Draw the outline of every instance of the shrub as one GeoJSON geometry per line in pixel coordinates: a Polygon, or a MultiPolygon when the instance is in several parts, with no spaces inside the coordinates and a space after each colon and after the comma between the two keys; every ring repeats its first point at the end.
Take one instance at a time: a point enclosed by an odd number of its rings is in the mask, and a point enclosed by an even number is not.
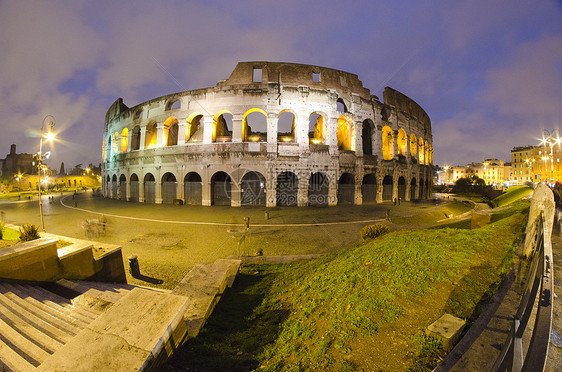
{"type": "Polygon", "coordinates": [[[389,232],[389,231],[388,227],[382,224],[371,224],[373,225],[368,225],[362,228],[361,232],[361,236],[363,240],[373,239],[383,235],[389,232]]]}
{"type": "Polygon", "coordinates": [[[4,239],[3,238],[3,232],[4,226],[4,222],[0,221],[0,240],[4,239]]]}
{"type": "Polygon", "coordinates": [[[38,227],[32,224],[24,224],[24,225],[20,227],[20,240],[23,241],[29,241],[40,238],[39,234],[38,227]]]}

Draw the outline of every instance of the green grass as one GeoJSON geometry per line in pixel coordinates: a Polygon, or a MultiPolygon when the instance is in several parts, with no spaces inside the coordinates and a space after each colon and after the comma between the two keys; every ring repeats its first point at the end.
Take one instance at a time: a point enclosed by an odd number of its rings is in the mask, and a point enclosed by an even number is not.
{"type": "Polygon", "coordinates": [[[19,240],[20,233],[18,231],[4,227],[3,230],[3,238],[2,240],[10,241],[13,240],[19,240]]]}
{"type": "Polygon", "coordinates": [[[0,193],[0,200],[11,199],[18,199],[19,196],[22,200],[27,198],[28,197],[34,197],[38,195],[37,191],[31,191],[21,192],[16,192],[0,193]]]}
{"type": "Polygon", "coordinates": [[[533,192],[531,188],[527,186],[512,186],[503,194],[492,200],[491,202],[494,208],[501,207],[505,206],[517,201],[533,192]]]}
{"type": "Polygon", "coordinates": [[[188,366],[198,370],[260,370],[269,371],[286,370],[351,370],[362,369],[403,370],[405,366],[414,370],[430,370],[443,354],[438,344],[421,336],[426,327],[445,312],[470,320],[474,319],[511,265],[514,251],[521,237],[521,230],[526,218],[525,209],[510,208],[511,214],[490,225],[474,230],[448,228],[410,231],[397,231],[364,244],[358,244],[315,260],[284,265],[245,266],[234,287],[220,302],[201,335],[193,340],[173,358],[170,367],[188,366]]]}
{"type": "Polygon", "coordinates": [[[438,221],[451,217],[460,215],[473,209],[474,205],[468,202],[464,202],[457,201],[448,204],[440,208],[431,210],[430,211],[406,217],[392,218],[392,222],[399,225],[406,225],[415,226],[435,224],[438,221]]]}

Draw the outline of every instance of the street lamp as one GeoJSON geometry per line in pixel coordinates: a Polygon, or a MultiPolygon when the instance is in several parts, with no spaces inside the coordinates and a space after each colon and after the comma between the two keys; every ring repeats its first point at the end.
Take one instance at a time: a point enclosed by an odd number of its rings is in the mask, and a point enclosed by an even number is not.
{"type": "Polygon", "coordinates": [[[47,115],[43,120],[41,128],[40,137],[39,152],[35,155],[38,169],[38,185],[39,207],[41,223],[42,230],[45,231],[43,212],[42,204],[41,191],[41,170],[43,170],[44,177],[44,181],[46,181],[45,173],[47,166],[42,162],[50,157],[50,152],[43,154],[42,152],[43,140],[44,138],[49,141],[53,141],[54,137],[52,130],[55,124],[55,118],[51,115],[47,115]],[[48,125],[48,133],[44,135],[45,124],[47,121],[49,118],[48,125]]]}
{"type": "MultiPolygon", "coordinates": [[[[554,145],[558,145],[562,142],[562,138],[560,138],[559,130],[555,129],[551,131],[544,129],[543,132],[543,138],[540,143],[544,145],[545,149],[550,148],[551,170],[551,176],[550,180],[553,184],[554,179],[553,168],[554,159],[553,152],[554,145]],[[556,133],[556,136],[553,135],[556,133]]],[[[545,161],[545,175],[548,176],[547,164],[546,161],[549,157],[547,156],[540,158],[545,161]]],[[[546,151],[544,155],[547,155],[546,151]]]]}

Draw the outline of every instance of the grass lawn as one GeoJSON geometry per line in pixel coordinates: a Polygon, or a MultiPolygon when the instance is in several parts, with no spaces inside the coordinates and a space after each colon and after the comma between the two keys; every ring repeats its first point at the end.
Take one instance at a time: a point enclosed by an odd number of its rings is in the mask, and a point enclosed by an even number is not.
{"type": "Polygon", "coordinates": [[[19,242],[19,238],[20,234],[18,231],[3,227],[2,231],[3,235],[2,239],[0,239],[0,248],[11,246],[19,242]]]}
{"type": "Polygon", "coordinates": [[[532,193],[534,191],[529,187],[524,185],[522,186],[512,186],[504,193],[491,201],[492,205],[496,208],[505,206],[514,202],[532,193]]]}
{"type": "Polygon", "coordinates": [[[460,215],[473,209],[474,207],[473,203],[457,201],[456,202],[450,203],[443,207],[438,209],[434,209],[420,214],[409,216],[396,218],[392,218],[392,222],[398,225],[420,226],[425,225],[431,225],[436,223],[441,220],[460,215]]]}
{"type": "Polygon", "coordinates": [[[446,227],[437,229],[396,231],[372,241],[356,244],[318,259],[284,265],[244,266],[232,289],[226,293],[200,335],[177,352],[168,364],[169,369],[209,371],[222,370],[240,371],[259,370],[267,371],[328,370],[377,370],[400,371],[409,370],[430,371],[443,355],[438,342],[423,335],[426,327],[446,312],[473,322],[480,312],[482,305],[492,294],[511,265],[528,209],[528,203],[518,202],[502,214],[494,223],[475,230],[446,227]]]}

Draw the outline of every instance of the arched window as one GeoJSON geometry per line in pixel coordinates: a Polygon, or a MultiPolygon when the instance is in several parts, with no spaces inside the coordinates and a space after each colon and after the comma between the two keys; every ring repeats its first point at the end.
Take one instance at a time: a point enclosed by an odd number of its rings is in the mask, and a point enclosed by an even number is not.
{"type": "Polygon", "coordinates": [[[185,142],[193,143],[194,142],[202,142],[203,138],[203,127],[201,122],[203,115],[198,113],[194,113],[187,118],[187,124],[185,136],[185,142]]]}
{"type": "Polygon", "coordinates": [[[169,117],[164,123],[164,142],[166,146],[172,146],[177,145],[178,141],[178,122],[177,118],[173,117],[169,117]]]}
{"type": "Polygon", "coordinates": [[[112,143],[111,151],[112,155],[115,154],[119,153],[119,133],[117,132],[115,132],[113,136],[112,143]]]}
{"type": "Polygon", "coordinates": [[[295,125],[296,123],[296,119],[295,114],[289,111],[284,110],[279,114],[278,119],[278,126],[277,137],[279,142],[295,142],[296,136],[295,137],[296,131],[295,125]]]}
{"type": "Polygon", "coordinates": [[[184,185],[185,205],[202,205],[202,181],[201,176],[195,172],[191,172],[185,175],[184,181],[184,185]]]}
{"type": "Polygon", "coordinates": [[[140,149],[140,134],[141,130],[139,126],[138,125],[133,128],[131,139],[131,150],[136,150],[140,149]]]}
{"type": "Polygon", "coordinates": [[[410,136],[410,152],[411,156],[415,158],[417,154],[417,140],[415,134],[412,133],[410,136]]]}
{"type": "Polygon", "coordinates": [[[308,132],[309,138],[311,143],[316,144],[320,144],[324,143],[325,135],[324,116],[314,111],[309,117],[309,128],[308,132]]]}
{"type": "Polygon", "coordinates": [[[362,142],[363,154],[366,155],[373,155],[372,146],[372,139],[373,135],[374,125],[372,121],[368,119],[367,119],[363,121],[362,130],[362,142]]]}
{"type": "Polygon", "coordinates": [[[336,105],[337,105],[336,108],[337,111],[343,113],[347,113],[348,111],[347,107],[345,104],[343,99],[342,98],[338,98],[336,105]]]}
{"type": "Polygon", "coordinates": [[[121,134],[120,147],[120,152],[122,153],[127,151],[128,143],[128,129],[126,128],[124,128],[121,134]]]}
{"type": "Polygon", "coordinates": [[[151,173],[147,173],[144,178],[143,180],[144,186],[143,184],[144,190],[144,202],[149,203],[155,203],[155,178],[151,173]]]}
{"type": "Polygon", "coordinates": [[[424,145],[424,141],[422,137],[419,137],[418,143],[419,159],[419,164],[424,164],[425,162],[425,156],[424,158],[425,152],[424,145]]]}
{"type": "Polygon", "coordinates": [[[175,175],[167,171],[162,177],[161,189],[162,203],[167,204],[171,204],[176,198],[176,194],[177,184],[175,175]]]}
{"type": "Polygon", "coordinates": [[[392,160],[394,157],[394,136],[393,132],[391,128],[385,125],[382,129],[382,135],[383,155],[383,159],[386,160],[392,160]]]}
{"type": "Polygon", "coordinates": [[[176,110],[180,108],[181,108],[181,104],[180,100],[176,99],[177,100],[172,100],[168,102],[166,106],[166,110],[176,110]]]}
{"type": "Polygon", "coordinates": [[[156,147],[157,131],[157,125],[155,121],[151,121],[146,127],[145,140],[145,149],[150,149],[156,147]]]}
{"type": "Polygon", "coordinates": [[[231,177],[226,173],[221,171],[214,174],[211,179],[211,197],[212,205],[231,205],[231,177]]]}
{"type": "Polygon", "coordinates": [[[213,142],[232,142],[232,138],[233,120],[232,122],[233,115],[229,112],[225,111],[221,111],[214,116],[213,131],[213,142]]]}
{"type": "Polygon", "coordinates": [[[338,144],[338,149],[343,150],[352,150],[352,126],[353,122],[352,119],[346,116],[341,116],[338,118],[337,137],[338,144]]]}
{"type": "Polygon", "coordinates": [[[399,128],[397,136],[397,140],[398,154],[402,156],[406,156],[407,148],[407,137],[405,131],[401,128],[399,128]]]}
{"type": "Polygon", "coordinates": [[[276,203],[277,206],[296,206],[298,197],[298,179],[296,175],[292,172],[282,172],[277,176],[276,195],[277,198],[276,203]]]}
{"type": "Polygon", "coordinates": [[[424,164],[429,164],[429,146],[427,141],[425,141],[424,146],[425,155],[424,158],[424,164]]]}
{"type": "Polygon", "coordinates": [[[355,180],[353,175],[349,173],[343,173],[338,181],[338,187],[337,192],[338,204],[353,204],[354,202],[355,188],[354,183],[355,185],[355,180]]]}
{"type": "Polygon", "coordinates": [[[102,148],[102,161],[105,162],[106,162],[107,158],[107,139],[104,139],[103,145],[102,148]]]}
{"type": "Polygon", "coordinates": [[[241,182],[241,205],[265,205],[266,198],[265,197],[265,178],[261,173],[253,171],[249,171],[242,177],[241,182]]]}
{"type": "Polygon", "coordinates": [[[362,194],[362,198],[364,204],[376,202],[377,191],[377,187],[376,178],[374,174],[367,174],[363,177],[362,188],[361,186],[362,194]]]}
{"type": "Polygon", "coordinates": [[[262,142],[267,141],[267,116],[265,112],[260,109],[254,108],[246,112],[243,117],[242,136],[242,141],[258,142],[262,142]]]}

